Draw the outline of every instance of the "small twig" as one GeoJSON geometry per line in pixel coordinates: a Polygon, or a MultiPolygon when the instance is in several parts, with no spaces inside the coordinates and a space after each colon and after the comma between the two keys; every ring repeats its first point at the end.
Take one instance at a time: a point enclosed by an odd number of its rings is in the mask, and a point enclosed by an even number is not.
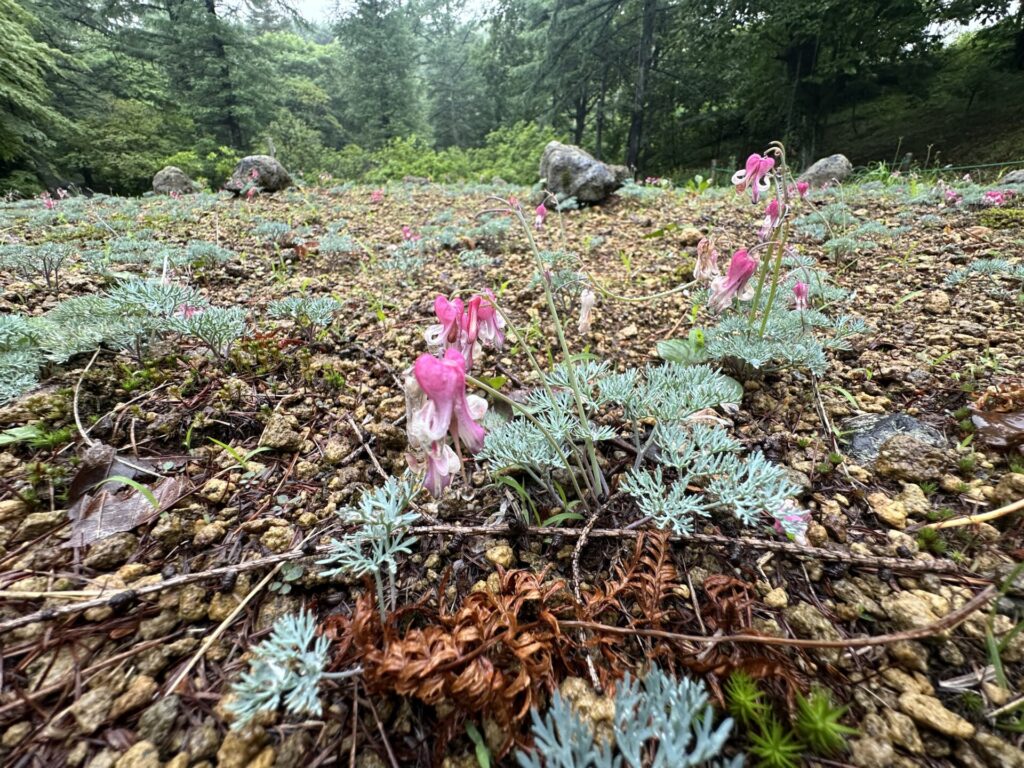
{"type": "Polygon", "coordinates": [[[994,719],[1001,715],[1018,707],[1024,704],[1024,696],[1020,696],[1006,704],[994,710],[987,715],[990,719],[994,719]]]}
{"type": "Polygon", "coordinates": [[[1019,510],[1024,509],[1024,497],[1020,500],[991,511],[976,515],[969,515],[950,519],[925,525],[924,528],[930,528],[935,530],[977,524],[985,522],[1005,516],[1019,510]]]}
{"type": "MultiPolygon", "coordinates": [[[[580,585],[581,581],[579,563],[582,550],[598,518],[598,512],[593,512],[580,534],[572,555],[572,588],[578,606],[583,606],[584,602],[582,598],[580,585]]],[[[598,695],[603,695],[603,687],[599,680],[590,650],[585,641],[585,633],[582,628],[579,632],[580,645],[583,650],[592,686],[598,695]]]]}
{"type": "Polygon", "coordinates": [[[350,414],[346,414],[346,418],[362,448],[365,450],[375,468],[382,478],[387,480],[389,476],[383,469],[375,455],[365,440],[360,429],[350,414]]]}
{"type": "Polygon", "coordinates": [[[196,652],[166,688],[165,696],[175,692],[191,670],[234,621],[237,616],[243,611],[248,604],[270,581],[282,569],[283,563],[280,563],[253,588],[249,592],[220,624],[206,638],[196,652]]]}
{"type": "Polygon", "coordinates": [[[835,641],[792,638],[782,638],[764,635],[748,634],[705,636],[676,633],[660,630],[648,630],[606,625],[597,622],[579,621],[559,621],[560,626],[566,628],[583,628],[615,635],[649,637],[700,644],[743,643],[808,648],[860,648],[891,644],[902,641],[928,638],[959,625],[997,594],[995,585],[990,585],[960,608],[937,621],[922,627],[900,632],[874,636],[850,638],[835,641]]]}
{"type": "MultiPolygon", "coordinates": [[[[57,608],[50,608],[0,622],[0,635],[22,626],[41,621],[51,621],[96,607],[105,606],[122,595],[141,596],[232,573],[241,573],[308,557],[317,557],[328,553],[328,547],[319,547],[310,552],[297,548],[283,553],[176,577],[143,587],[113,592],[106,598],[90,600],[57,608]]],[[[794,543],[748,538],[703,534],[671,535],[670,541],[685,541],[723,546],[738,546],[782,552],[795,556],[843,562],[856,566],[905,572],[936,573],[963,576],[970,574],[949,561],[918,561],[887,557],[874,557],[803,546],[794,543]]],[[[412,527],[407,531],[412,535],[441,534],[479,536],[524,535],[578,537],[584,529],[531,527],[514,531],[507,525],[491,526],[429,525],[412,527]]],[[[650,531],[621,529],[593,529],[588,534],[588,538],[634,538],[650,531]]]]}
{"type": "Polygon", "coordinates": [[[371,697],[366,700],[369,704],[384,745],[392,768],[399,768],[399,764],[394,754],[383,725],[380,719],[371,697]]]}

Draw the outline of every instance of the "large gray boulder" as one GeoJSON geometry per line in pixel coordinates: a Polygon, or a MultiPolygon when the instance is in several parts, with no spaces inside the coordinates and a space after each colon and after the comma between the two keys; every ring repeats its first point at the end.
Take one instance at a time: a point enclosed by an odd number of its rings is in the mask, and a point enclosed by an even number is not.
{"type": "Polygon", "coordinates": [[[842,154],[835,154],[819,160],[812,165],[799,176],[797,180],[809,183],[812,188],[819,188],[842,182],[852,174],[853,167],[850,161],[842,154]]]}
{"type": "Polygon", "coordinates": [[[154,193],[159,195],[182,194],[192,194],[198,191],[198,185],[193,181],[180,169],[174,166],[166,166],[155,174],[152,181],[152,186],[154,193]]]}
{"type": "Polygon", "coordinates": [[[544,179],[547,190],[561,197],[575,197],[579,202],[590,203],[599,203],[615,190],[622,186],[628,174],[628,170],[623,167],[610,166],[593,158],[590,154],[578,147],[551,140],[546,146],[540,162],[540,177],[544,179]]]}
{"type": "Polygon", "coordinates": [[[243,158],[234,169],[231,176],[224,185],[225,190],[240,194],[250,183],[263,192],[276,192],[287,188],[292,184],[292,180],[286,169],[273,157],[266,155],[254,155],[243,158]]]}
{"type": "Polygon", "coordinates": [[[1000,179],[1000,184],[1024,184],[1024,169],[1012,171],[1000,179]]]}

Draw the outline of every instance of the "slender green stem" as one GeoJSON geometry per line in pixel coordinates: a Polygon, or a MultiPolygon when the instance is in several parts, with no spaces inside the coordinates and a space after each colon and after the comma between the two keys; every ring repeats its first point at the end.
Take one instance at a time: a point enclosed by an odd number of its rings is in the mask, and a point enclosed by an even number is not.
{"type": "MultiPolygon", "coordinates": [[[[562,460],[565,466],[570,469],[569,475],[579,499],[585,499],[584,494],[576,479],[575,473],[571,471],[569,463],[562,451],[561,447],[550,432],[527,408],[504,395],[497,390],[472,376],[466,375],[466,381],[476,387],[486,392],[492,396],[504,402],[521,414],[542,433],[545,438],[562,460]]],[[[581,467],[585,475],[585,467],[581,467]]]]}
{"type": "Polygon", "coordinates": [[[782,263],[788,231],[788,223],[784,223],[781,228],[781,234],[779,238],[776,257],[773,270],[768,299],[763,314],[759,334],[763,338],[767,328],[768,321],[776,295],[781,272],[782,263]]]}
{"type": "MultiPolygon", "coordinates": [[[[495,308],[505,322],[507,327],[515,334],[517,341],[521,345],[540,380],[541,386],[551,401],[555,400],[554,393],[549,384],[531,346],[525,336],[518,328],[510,317],[499,307],[495,304],[495,308]]],[[[596,489],[592,483],[589,474],[586,470],[586,461],[574,443],[570,442],[569,446],[586,482],[588,489],[593,497],[597,499],[596,489]]],[[[517,407],[521,408],[518,403],[514,403],[498,393],[498,396],[517,407]]],[[[583,495],[579,493],[579,499],[584,499],[583,495]]],[[[566,467],[570,466],[566,461],[566,467]]]]}
{"type": "Polygon", "coordinates": [[[641,303],[666,297],[690,288],[695,285],[697,281],[691,281],[677,286],[671,289],[658,293],[640,297],[629,297],[614,293],[605,288],[588,273],[588,280],[598,293],[602,295],[619,301],[641,303]]]}
{"type": "MultiPolygon", "coordinates": [[[[543,283],[546,300],[566,366],[569,381],[581,426],[585,427],[589,421],[581,394],[581,386],[575,369],[571,363],[571,355],[551,289],[550,282],[545,279],[543,283]]],[[[598,460],[593,440],[588,434],[584,433],[584,442],[591,464],[592,479],[595,486],[602,487],[606,485],[598,460]]],[[[528,225],[520,212],[519,218],[526,232],[538,270],[543,276],[545,269],[536,242],[528,225]]]]}

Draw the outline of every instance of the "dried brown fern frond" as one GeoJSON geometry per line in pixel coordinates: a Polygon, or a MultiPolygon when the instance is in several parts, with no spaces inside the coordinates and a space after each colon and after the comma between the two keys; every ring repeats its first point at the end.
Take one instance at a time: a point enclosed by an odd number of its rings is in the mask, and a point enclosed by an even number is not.
{"type": "Polygon", "coordinates": [[[393,623],[383,630],[372,598],[360,598],[352,616],[333,618],[331,627],[345,656],[343,664],[361,664],[365,688],[372,693],[391,693],[414,698],[432,706],[444,704],[475,718],[491,717],[509,734],[505,747],[510,746],[519,722],[557,686],[556,666],[563,667],[560,656],[571,648],[572,642],[561,634],[552,607],[569,607],[569,597],[564,581],[543,582],[543,575],[527,571],[501,572],[496,594],[486,590],[470,593],[453,612],[441,611],[427,618],[431,623],[399,632],[393,623]]]}

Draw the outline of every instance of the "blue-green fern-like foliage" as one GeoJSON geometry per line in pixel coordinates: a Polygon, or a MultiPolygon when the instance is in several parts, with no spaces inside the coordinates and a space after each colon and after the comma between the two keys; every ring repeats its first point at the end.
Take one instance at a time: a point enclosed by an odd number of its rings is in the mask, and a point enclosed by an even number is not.
{"type": "Polygon", "coordinates": [[[10,315],[0,319],[0,405],[14,399],[37,383],[41,367],[47,363],[60,364],[102,346],[129,353],[140,359],[154,341],[169,333],[178,333],[198,340],[218,357],[226,358],[235,343],[247,330],[245,309],[212,307],[199,292],[187,286],[161,280],[130,277],[117,283],[105,293],[76,296],[62,301],[48,312],[37,317],[10,315]]]}
{"type": "Polygon", "coordinates": [[[407,534],[407,529],[420,519],[420,513],[408,508],[409,503],[419,488],[417,478],[407,474],[401,478],[389,477],[383,485],[363,493],[357,506],[343,507],[338,513],[346,523],[358,525],[357,529],[343,538],[331,540],[329,554],[317,564],[336,566],[322,574],[326,577],[347,573],[358,576],[368,573],[379,573],[384,567],[393,572],[397,569],[397,554],[411,552],[410,547],[417,539],[407,534]]]}
{"type": "Polygon", "coordinates": [[[982,276],[988,278],[983,285],[983,290],[992,295],[1005,298],[1012,297],[1011,293],[1003,288],[994,278],[1003,278],[1020,284],[1020,290],[1024,290],[1024,262],[1012,263],[1005,258],[976,259],[968,265],[954,270],[945,278],[945,287],[958,287],[973,276],[982,276]]]}
{"type": "Polygon", "coordinates": [[[276,712],[282,705],[289,714],[305,716],[319,716],[322,711],[318,691],[328,659],[329,642],[325,637],[316,637],[316,626],[313,616],[303,611],[298,614],[283,616],[276,621],[269,637],[253,648],[249,668],[232,687],[233,697],[227,707],[236,719],[232,724],[233,729],[240,730],[262,714],[276,712]]]}
{"type": "Polygon", "coordinates": [[[333,322],[335,313],[342,308],[341,303],[332,297],[289,297],[271,302],[268,307],[268,314],[274,318],[288,318],[301,328],[313,330],[328,328],[333,322]]]}
{"type": "MultiPolygon", "coordinates": [[[[846,299],[847,292],[833,284],[826,271],[815,267],[813,258],[791,253],[782,259],[786,274],[780,280],[775,300],[768,312],[768,289],[763,291],[754,319],[750,318],[752,301],[739,301],[724,313],[716,324],[702,331],[697,339],[677,339],[659,343],[658,352],[666,360],[687,363],[719,361],[728,369],[742,375],[789,369],[804,369],[821,376],[827,368],[827,350],[849,350],[851,338],[867,331],[867,324],[860,318],[844,314],[830,316],[823,310],[846,299]],[[798,281],[807,285],[811,309],[797,310],[792,305],[793,288],[798,281]]],[[[705,303],[709,294],[701,290],[694,297],[696,302],[705,303]]]]}
{"type": "Polygon", "coordinates": [[[694,768],[698,766],[729,768],[742,768],[744,761],[742,754],[728,760],[721,756],[734,724],[728,717],[715,726],[714,715],[704,683],[686,678],[675,679],[655,666],[641,682],[628,676],[617,688],[614,701],[615,711],[611,742],[603,742],[596,738],[591,725],[583,721],[573,707],[557,693],[544,717],[533,709],[532,718],[535,743],[533,751],[521,751],[516,755],[520,768],[694,768]]]}

